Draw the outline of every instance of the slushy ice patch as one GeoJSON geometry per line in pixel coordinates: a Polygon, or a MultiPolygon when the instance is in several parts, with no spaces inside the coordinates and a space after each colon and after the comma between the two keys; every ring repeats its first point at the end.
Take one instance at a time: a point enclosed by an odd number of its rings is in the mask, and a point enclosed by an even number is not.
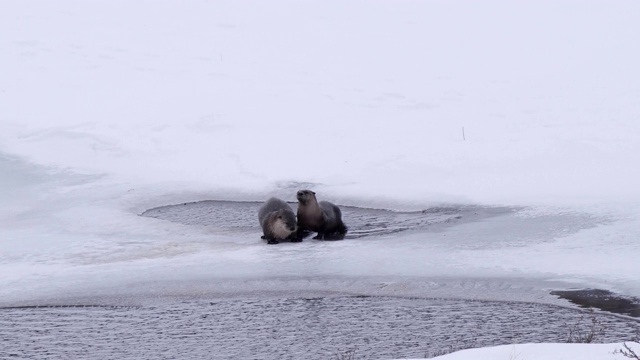
{"type": "MultiPolygon", "coordinates": [[[[346,238],[358,238],[396,233],[409,230],[428,230],[457,223],[475,221],[490,217],[508,214],[517,211],[513,208],[501,207],[462,206],[435,207],[419,211],[396,211],[346,206],[341,205],[342,215],[344,221],[349,228],[346,238]]],[[[187,225],[202,226],[212,230],[243,233],[254,232],[261,230],[257,221],[257,214],[262,202],[241,202],[208,200],[204,201],[163,206],[147,210],[140,215],[176,222],[187,225]]],[[[292,207],[296,210],[296,204],[292,202],[292,207]]]]}

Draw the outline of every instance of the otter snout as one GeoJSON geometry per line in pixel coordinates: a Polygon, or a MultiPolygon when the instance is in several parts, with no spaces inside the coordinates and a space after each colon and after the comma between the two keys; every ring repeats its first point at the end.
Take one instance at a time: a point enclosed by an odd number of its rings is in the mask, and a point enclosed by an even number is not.
{"type": "Polygon", "coordinates": [[[297,193],[297,199],[300,203],[305,204],[311,199],[315,197],[315,192],[314,192],[310,190],[299,190],[297,193]]]}
{"type": "Polygon", "coordinates": [[[286,214],[282,214],[282,219],[285,223],[285,226],[292,232],[296,231],[297,229],[297,221],[295,216],[290,216],[294,214],[288,214],[284,213],[286,214]]]}

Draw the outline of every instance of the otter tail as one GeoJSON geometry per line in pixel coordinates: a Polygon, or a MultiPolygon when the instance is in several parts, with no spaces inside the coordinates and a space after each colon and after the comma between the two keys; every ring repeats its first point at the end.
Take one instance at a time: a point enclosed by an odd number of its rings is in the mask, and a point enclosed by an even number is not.
{"type": "Polygon", "coordinates": [[[335,230],[336,232],[337,233],[343,236],[347,233],[348,229],[347,227],[342,220],[342,213],[339,207],[334,205],[334,210],[336,214],[336,219],[338,220],[338,224],[335,230]]]}
{"type": "Polygon", "coordinates": [[[342,235],[345,235],[347,233],[348,229],[348,228],[345,224],[341,222],[337,227],[336,230],[336,232],[342,235]]]}

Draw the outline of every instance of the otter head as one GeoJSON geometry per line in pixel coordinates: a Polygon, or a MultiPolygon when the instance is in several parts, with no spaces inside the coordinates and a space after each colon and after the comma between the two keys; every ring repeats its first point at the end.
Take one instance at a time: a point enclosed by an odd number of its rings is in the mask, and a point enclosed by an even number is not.
{"type": "Polygon", "coordinates": [[[297,193],[297,200],[298,200],[300,204],[305,205],[309,203],[311,201],[316,199],[315,196],[315,192],[314,192],[310,190],[299,190],[297,193]]]}
{"type": "Polygon", "coordinates": [[[272,231],[277,238],[283,239],[288,237],[289,235],[297,230],[297,224],[295,216],[292,212],[285,209],[281,209],[276,212],[275,216],[275,220],[272,227],[272,231]]]}

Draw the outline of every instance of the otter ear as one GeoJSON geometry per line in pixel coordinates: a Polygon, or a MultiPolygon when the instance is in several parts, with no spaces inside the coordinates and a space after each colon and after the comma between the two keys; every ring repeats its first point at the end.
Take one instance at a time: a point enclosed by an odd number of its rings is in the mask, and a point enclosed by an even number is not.
{"type": "Polygon", "coordinates": [[[311,192],[314,196],[316,193],[312,191],[311,192]]]}

